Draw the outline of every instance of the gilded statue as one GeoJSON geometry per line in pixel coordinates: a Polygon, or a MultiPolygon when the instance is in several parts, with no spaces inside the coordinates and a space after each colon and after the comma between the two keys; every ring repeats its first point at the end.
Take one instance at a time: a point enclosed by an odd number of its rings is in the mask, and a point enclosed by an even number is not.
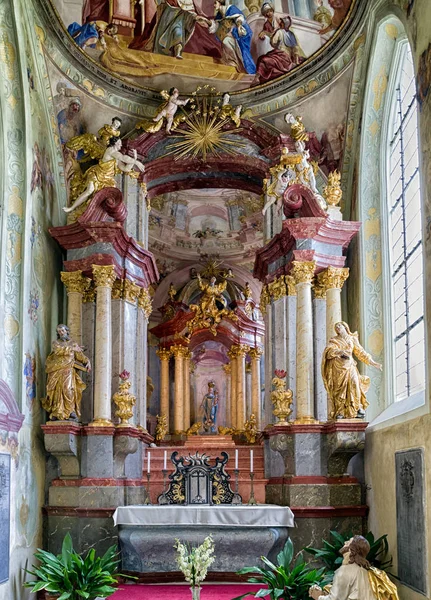
{"type": "Polygon", "coordinates": [[[133,158],[119,152],[123,143],[116,135],[110,138],[106,148],[92,134],[84,134],[71,139],[67,144],[68,148],[76,152],[82,149],[90,156],[99,160],[98,164],[91,167],[83,174],[80,169],[76,170],[71,180],[70,187],[70,199],[72,203],[69,207],[62,208],[67,213],[74,211],[80,206],[85,203],[97,192],[107,187],[116,187],[115,174],[120,171],[130,174],[135,166],[143,173],[145,169],[143,163],[138,160],[136,150],[133,151],[133,158]]]}
{"type": "Polygon", "coordinates": [[[177,296],[177,291],[172,282],[169,287],[168,293],[169,299],[172,303],[174,301],[176,294],[177,296]]]}
{"type": "Polygon", "coordinates": [[[200,422],[196,422],[190,426],[186,431],[186,435],[198,435],[199,432],[202,426],[202,423],[200,422]]]}
{"type": "Polygon", "coordinates": [[[242,112],[242,105],[238,105],[237,107],[233,107],[230,103],[230,96],[228,93],[224,93],[222,100],[222,105],[220,109],[219,116],[221,118],[228,118],[233,121],[236,127],[240,127],[242,119],[252,116],[252,112],[249,108],[242,112]]]}
{"type": "Polygon", "coordinates": [[[296,118],[293,114],[289,113],[285,115],[285,120],[287,124],[289,124],[291,129],[290,134],[292,138],[295,142],[299,141],[304,142],[308,141],[309,137],[307,132],[305,126],[302,121],[302,117],[298,116],[296,118]]]}
{"type": "Polygon", "coordinates": [[[215,337],[217,333],[216,328],[224,316],[228,316],[233,319],[237,318],[233,311],[227,309],[227,301],[223,294],[227,286],[227,281],[225,280],[216,285],[216,277],[212,276],[208,282],[204,281],[198,273],[197,277],[200,289],[203,293],[198,304],[190,304],[190,309],[196,314],[189,323],[189,330],[192,331],[198,328],[208,328],[215,337]]]}
{"type": "Polygon", "coordinates": [[[130,426],[129,420],[133,415],[133,408],[136,403],[136,397],[129,392],[132,383],[129,381],[130,373],[124,370],[119,376],[121,380],[118,391],[113,396],[113,401],[117,408],[115,415],[120,421],[118,426],[123,427],[130,426]]]}
{"type": "Polygon", "coordinates": [[[370,354],[365,351],[358,341],[358,334],[351,332],[347,323],[339,322],[335,324],[336,336],[330,339],[324,351],[322,358],[322,375],[325,387],[332,406],[331,419],[355,418],[362,418],[365,414],[365,410],[368,405],[366,396],[370,383],[369,377],[360,374],[353,356],[355,356],[364,363],[382,370],[382,365],[374,361],[370,354]]]}
{"type": "Polygon", "coordinates": [[[157,423],[155,433],[155,437],[156,441],[162,441],[165,437],[168,432],[167,418],[166,415],[157,415],[157,423]]]}
{"type": "Polygon", "coordinates": [[[160,93],[164,101],[162,105],[157,109],[157,113],[153,119],[145,119],[141,121],[136,125],[136,129],[142,129],[148,133],[156,133],[162,128],[164,123],[166,122],[166,133],[170,134],[174,130],[178,127],[179,124],[185,120],[185,115],[177,115],[178,107],[187,105],[191,99],[189,97],[184,100],[179,100],[179,92],[177,88],[173,87],[169,91],[163,90],[160,93]]]}
{"type": "Polygon", "coordinates": [[[86,386],[79,375],[79,371],[88,372],[92,370],[89,359],[83,354],[83,350],[77,343],[70,339],[70,329],[65,325],[60,323],[57,327],[57,338],[52,344],[52,350],[46,359],[45,371],[47,375],[46,397],[42,399],[42,407],[50,414],[50,420],[78,420],[81,414],[80,407],[83,392],[86,386]]]}

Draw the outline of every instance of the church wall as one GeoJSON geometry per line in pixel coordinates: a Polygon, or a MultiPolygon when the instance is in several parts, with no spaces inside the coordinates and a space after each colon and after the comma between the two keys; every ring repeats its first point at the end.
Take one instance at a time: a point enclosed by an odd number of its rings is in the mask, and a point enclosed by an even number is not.
{"type": "MultiPolygon", "coordinates": [[[[394,560],[393,573],[398,572],[397,544],[396,499],[396,480],[395,457],[396,452],[419,448],[423,449],[425,465],[424,471],[425,521],[423,525],[428,553],[426,557],[428,590],[425,596],[405,586],[400,584],[400,600],[414,600],[425,597],[431,598],[431,505],[429,498],[431,479],[430,392],[428,383],[425,395],[425,403],[420,407],[384,420],[388,412],[397,408],[385,386],[381,384],[371,411],[376,423],[371,423],[366,435],[365,464],[367,492],[367,503],[370,507],[368,527],[377,536],[387,533],[391,553],[394,560]]],[[[398,0],[396,5],[386,2],[380,3],[379,19],[394,13],[404,26],[411,46],[417,73],[417,80],[420,95],[426,89],[425,97],[421,98],[419,114],[419,141],[422,158],[422,185],[425,268],[424,272],[426,313],[431,314],[431,239],[429,233],[431,198],[431,172],[430,168],[431,130],[431,101],[428,93],[431,65],[430,46],[431,8],[427,0],[404,1],[398,0]]],[[[372,205],[372,201],[380,202],[379,187],[376,188],[377,197],[370,187],[367,191],[359,185],[358,204],[367,203],[368,216],[364,219],[362,244],[369,244],[369,262],[362,257],[361,272],[367,286],[382,286],[382,262],[384,258],[385,243],[383,239],[379,213],[373,210],[378,204],[372,205]]],[[[369,349],[375,351],[370,341],[381,347],[382,356],[384,355],[382,326],[384,326],[383,313],[379,324],[375,321],[368,321],[362,305],[361,313],[362,331],[369,349]]],[[[373,124],[364,113],[361,136],[371,138],[369,126],[373,124]]],[[[380,88],[383,103],[388,80],[388,73],[383,71],[380,88]]],[[[428,324],[427,354],[430,355],[431,343],[431,329],[428,324]]],[[[377,80],[374,87],[374,95],[380,91],[377,80]]],[[[378,135],[378,118],[375,127],[374,136],[378,135]]],[[[383,68],[385,63],[383,54],[379,54],[383,68]]],[[[369,306],[376,308],[376,302],[370,302],[369,306]]],[[[371,183],[370,172],[365,172],[368,178],[371,183]]],[[[374,72],[371,65],[368,76],[374,72]]],[[[428,373],[431,364],[428,358],[428,373]]]]}
{"type": "MultiPolygon", "coordinates": [[[[48,100],[49,88],[29,2],[5,0],[0,3],[0,96],[1,199],[2,209],[0,238],[0,378],[7,383],[24,418],[23,424],[13,443],[10,433],[0,430],[0,453],[11,454],[10,554],[9,580],[0,585],[0,600],[24,600],[31,595],[20,586],[25,577],[23,569],[31,565],[33,552],[42,545],[42,507],[44,503],[45,457],[39,426],[42,421],[40,400],[44,392],[44,364],[58,321],[63,319],[61,289],[58,283],[58,273],[61,268],[60,254],[48,233],[48,227],[60,224],[60,206],[64,205],[63,188],[58,173],[58,164],[61,159],[57,130],[48,100]]],[[[6,538],[0,544],[7,544],[6,538]]]]}

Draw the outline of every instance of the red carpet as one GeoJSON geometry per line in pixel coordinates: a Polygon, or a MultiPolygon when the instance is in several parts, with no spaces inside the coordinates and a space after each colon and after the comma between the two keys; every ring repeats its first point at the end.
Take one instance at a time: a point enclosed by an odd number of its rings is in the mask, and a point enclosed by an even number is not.
{"type": "MultiPolygon", "coordinates": [[[[120,587],[118,591],[111,597],[111,600],[191,600],[191,593],[188,585],[127,585],[120,587]]],[[[202,586],[201,596],[201,600],[231,600],[249,590],[257,591],[261,586],[235,584],[223,585],[209,584],[202,586]]]]}

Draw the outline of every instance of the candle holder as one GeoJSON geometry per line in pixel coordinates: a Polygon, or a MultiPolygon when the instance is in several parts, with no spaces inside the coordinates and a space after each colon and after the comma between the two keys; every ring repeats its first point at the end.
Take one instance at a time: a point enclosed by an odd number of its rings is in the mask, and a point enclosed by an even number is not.
{"type": "Polygon", "coordinates": [[[146,475],[147,479],[147,483],[146,496],[144,503],[144,505],[151,505],[150,494],[150,483],[151,475],[148,471],[146,475]]]}
{"type": "Polygon", "coordinates": [[[169,500],[166,494],[166,481],[167,473],[168,473],[167,469],[163,469],[162,471],[163,477],[163,493],[159,496],[158,503],[160,505],[165,505],[169,504],[169,500]]]}
{"type": "Polygon", "coordinates": [[[250,496],[248,503],[248,505],[257,505],[257,502],[254,495],[254,472],[250,472],[250,479],[251,483],[250,496]]]}
{"type": "Polygon", "coordinates": [[[235,492],[232,500],[232,504],[237,505],[241,505],[242,503],[242,498],[240,494],[239,493],[239,469],[234,469],[235,481],[235,492]]]}

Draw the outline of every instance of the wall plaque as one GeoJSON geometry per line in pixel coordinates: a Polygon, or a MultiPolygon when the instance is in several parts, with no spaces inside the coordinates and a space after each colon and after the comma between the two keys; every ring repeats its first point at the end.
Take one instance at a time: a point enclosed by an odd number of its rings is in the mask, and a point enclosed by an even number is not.
{"type": "Polygon", "coordinates": [[[1,454],[0,452],[0,584],[9,579],[9,563],[10,541],[10,454],[1,454]]]}
{"type": "Polygon", "coordinates": [[[426,583],[425,495],[424,490],[424,453],[422,449],[407,450],[395,453],[396,465],[396,500],[398,567],[398,576],[403,584],[425,595],[427,594],[426,583]]]}

